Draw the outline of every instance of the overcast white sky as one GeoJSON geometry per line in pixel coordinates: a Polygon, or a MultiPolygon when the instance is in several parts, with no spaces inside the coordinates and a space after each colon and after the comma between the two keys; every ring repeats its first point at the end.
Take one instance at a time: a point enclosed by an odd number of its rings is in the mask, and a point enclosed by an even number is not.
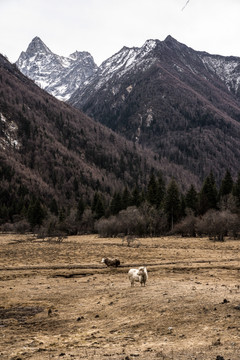
{"type": "Polygon", "coordinates": [[[89,51],[98,65],[123,47],[142,46],[147,39],[155,39],[164,40],[168,34],[196,50],[203,50],[213,54],[240,56],[240,0],[190,0],[184,10],[182,9],[188,0],[0,0],[0,53],[7,56],[11,62],[16,62],[22,50],[25,51],[28,45],[35,36],[39,36],[48,47],[56,54],[67,56],[77,50],[82,51],[89,51]]]}

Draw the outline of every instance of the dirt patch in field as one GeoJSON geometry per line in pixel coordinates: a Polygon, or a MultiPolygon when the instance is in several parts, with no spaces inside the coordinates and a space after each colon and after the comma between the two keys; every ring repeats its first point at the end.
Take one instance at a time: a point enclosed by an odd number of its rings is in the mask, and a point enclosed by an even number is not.
{"type": "Polygon", "coordinates": [[[240,279],[240,242],[229,240],[222,243],[213,243],[207,239],[163,238],[139,239],[140,247],[122,246],[122,239],[102,239],[95,236],[83,236],[69,237],[61,243],[53,243],[46,241],[38,241],[29,236],[7,235],[1,234],[0,239],[0,355],[1,360],[31,359],[38,360],[61,359],[88,359],[143,360],[148,359],[177,360],[240,360],[240,279]],[[146,287],[141,287],[138,283],[131,289],[127,274],[129,267],[147,265],[149,277],[146,287]],[[117,257],[121,260],[120,268],[107,268],[100,260],[108,256],[117,257]]]}

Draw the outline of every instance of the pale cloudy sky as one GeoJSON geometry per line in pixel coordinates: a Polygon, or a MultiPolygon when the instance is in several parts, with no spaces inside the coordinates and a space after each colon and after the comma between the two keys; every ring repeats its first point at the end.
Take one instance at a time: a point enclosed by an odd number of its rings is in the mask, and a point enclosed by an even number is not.
{"type": "Polygon", "coordinates": [[[240,56],[240,0],[189,0],[187,5],[183,11],[182,9],[188,0],[0,0],[0,53],[7,56],[11,62],[15,62],[22,51],[25,51],[28,45],[35,36],[39,36],[48,47],[57,54],[67,56],[76,50],[83,51],[89,51],[98,65],[123,47],[142,46],[147,39],[155,39],[164,40],[168,34],[196,50],[203,50],[213,54],[240,56]]]}

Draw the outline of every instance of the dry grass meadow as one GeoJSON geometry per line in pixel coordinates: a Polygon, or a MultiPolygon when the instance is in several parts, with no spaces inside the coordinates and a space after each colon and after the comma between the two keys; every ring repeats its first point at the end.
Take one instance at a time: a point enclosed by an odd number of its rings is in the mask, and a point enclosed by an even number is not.
{"type": "Polygon", "coordinates": [[[140,247],[129,247],[123,244],[121,238],[100,238],[96,235],[76,236],[69,237],[60,243],[35,239],[29,235],[0,234],[0,360],[21,360],[25,359],[40,360],[58,359],[69,360],[87,359],[136,360],[150,359],[175,360],[240,360],[240,242],[228,239],[224,242],[212,242],[205,238],[186,238],[168,237],[139,239],[140,247]],[[141,287],[138,283],[131,289],[127,274],[129,267],[147,266],[149,277],[146,287],[141,287]],[[101,258],[108,256],[119,257],[122,265],[116,269],[108,268],[101,262],[101,258]]]}

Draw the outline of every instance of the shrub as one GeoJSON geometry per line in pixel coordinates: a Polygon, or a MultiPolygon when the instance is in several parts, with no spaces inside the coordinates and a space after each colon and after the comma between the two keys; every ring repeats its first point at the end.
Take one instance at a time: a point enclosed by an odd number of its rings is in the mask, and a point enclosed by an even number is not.
{"type": "Polygon", "coordinates": [[[104,218],[100,219],[95,225],[95,229],[101,237],[116,236],[121,233],[123,237],[127,235],[146,236],[146,235],[151,236],[161,233],[166,229],[167,225],[167,221],[166,217],[160,212],[153,207],[145,203],[139,208],[133,206],[129,207],[125,210],[120,211],[118,215],[109,217],[108,219],[104,218]]]}
{"type": "Polygon", "coordinates": [[[224,237],[230,234],[234,229],[235,233],[239,227],[239,219],[238,215],[232,213],[228,210],[224,211],[209,210],[208,212],[198,219],[196,226],[197,233],[200,235],[207,235],[211,239],[220,241],[224,241],[224,237]]]}
{"type": "Polygon", "coordinates": [[[197,218],[192,214],[190,214],[184,218],[180,223],[176,224],[170,234],[180,234],[181,236],[188,237],[196,237],[196,230],[197,218]]]}

